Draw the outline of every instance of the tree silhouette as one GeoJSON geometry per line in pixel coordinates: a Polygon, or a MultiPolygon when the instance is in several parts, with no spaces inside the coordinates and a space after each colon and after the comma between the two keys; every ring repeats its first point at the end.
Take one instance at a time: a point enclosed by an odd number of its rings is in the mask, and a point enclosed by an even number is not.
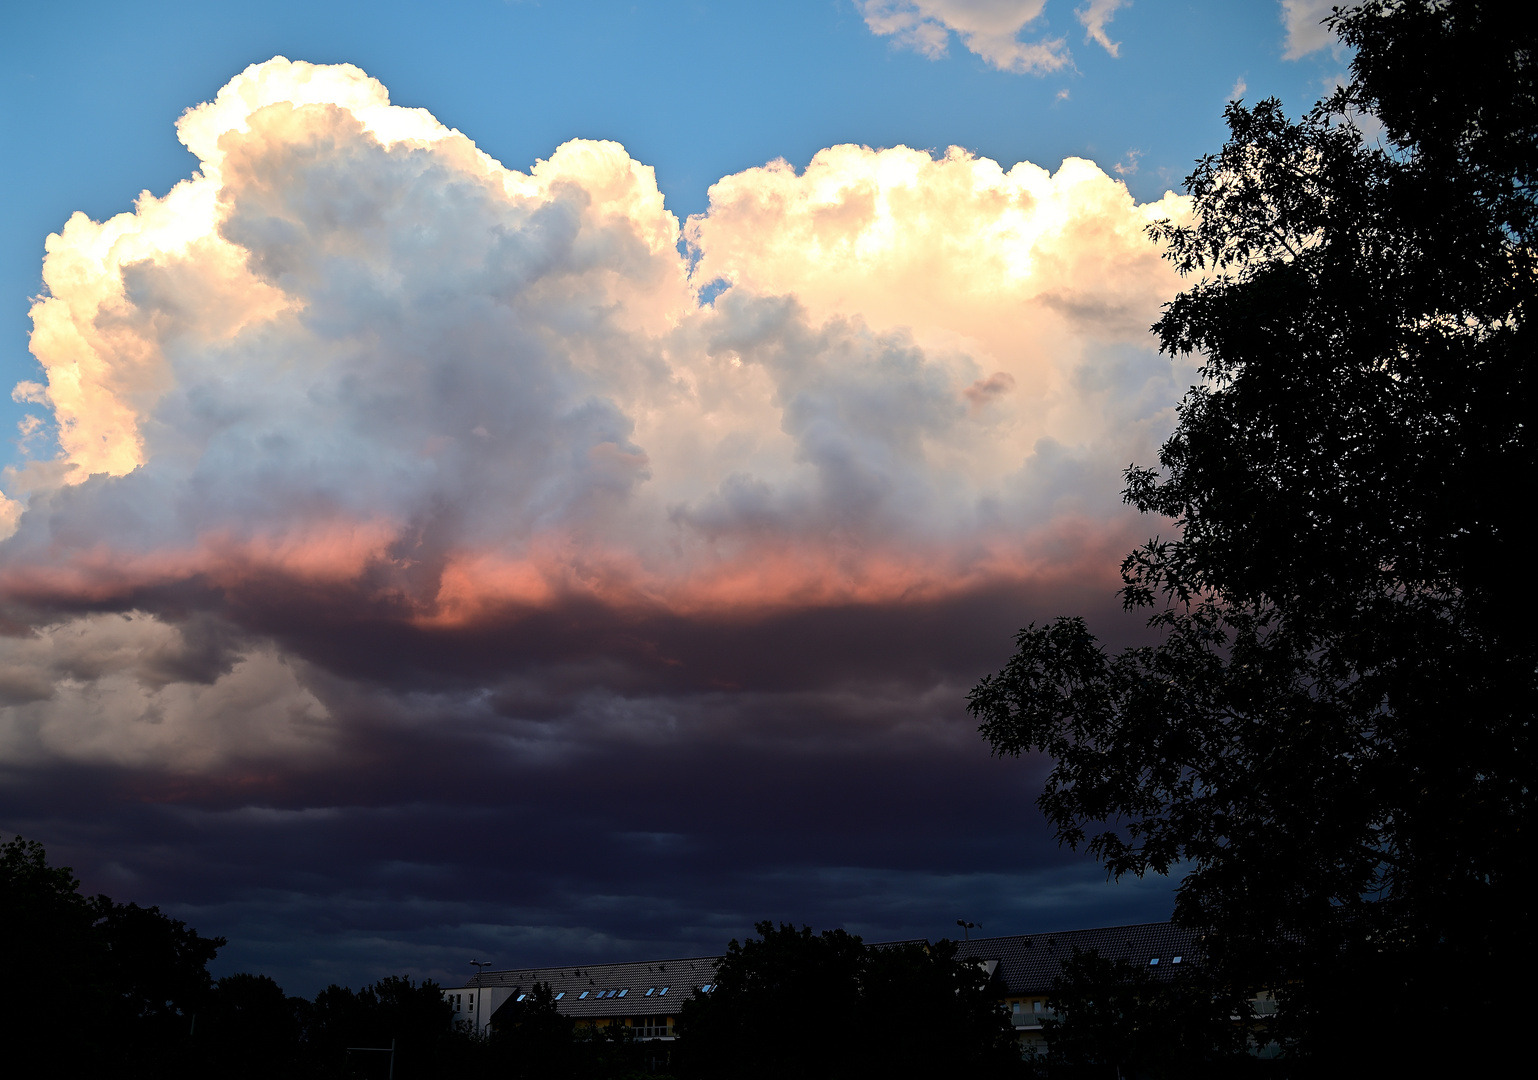
{"type": "Polygon", "coordinates": [[[1419,1024],[1459,1029],[1458,1054],[1499,1053],[1521,1029],[1517,977],[1532,956],[1534,629],[1511,581],[1527,550],[1523,491],[1533,470],[1526,364],[1533,351],[1538,103],[1533,80],[1534,29],[1513,4],[1373,0],[1334,18],[1341,39],[1355,50],[1352,82],[1294,123],[1275,100],[1228,107],[1229,142],[1189,177],[1195,220],[1155,226],[1181,271],[1199,277],[1154,327],[1166,352],[1201,354],[1204,382],[1187,394],[1157,467],[1128,470],[1127,501],[1174,524],[1174,537],[1151,540],[1122,564],[1126,607],[1148,612],[1160,643],[1108,656],[1078,618],[1023,630],[1008,666],[973,689],[969,704],[997,753],[1043,750],[1057,760],[1040,802],[1063,842],[1085,847],[1117,875],[1190,867],[1178,890],[1176,920],[1209,930],[1209,961],[1237,988],[1278,988],[1281,1030],[1297,1056],[1378,1059],[1402,1050],[1423,1061],[1429,1049],[1412,1031],[1368,1040],[1358,1019],[1362,1001],[1389,995],[1414,1002],[1419,1024]],[[1353,117],[1383,125],[1382,137],[1365,138],[1353,117]]]}

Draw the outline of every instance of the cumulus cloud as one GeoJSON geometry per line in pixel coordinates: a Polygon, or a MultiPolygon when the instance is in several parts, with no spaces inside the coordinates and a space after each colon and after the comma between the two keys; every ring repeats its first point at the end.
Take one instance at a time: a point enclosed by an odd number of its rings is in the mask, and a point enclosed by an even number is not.
{"type": "MultiPolygon", "coordinates": [[[[954,32],[965,47],[992,66],[1005,71],[1040,74],[1058,70],[1072,63],[1070,54],[1062,37],[1027,41],[1018,40],[1022,30],[1041,16],[1047,0],[857,0],[857,5],[869,29],[877,35],[893,37],[894,43],[933,59],[946,55],[950,33],[954,32]]],[[[1092,8],[1105,0],[1091,0],[1092,8]]]]}
{"type": "Polygon", "coordinates": [[[1334,35],[1323,23],[1330,16],[1334,8],[1350,6],[1345,0],[1281,0],[1281,17],[1286,30],[1286,35],[1283,54],[1286,59],[1295,60],[1331,45],[1334,41],[1334,35]]]}
{"type": "MultiPolygon", "coordinates": [[[[1147,527],[1118,500],[1120,469],[1153,456],[1192,369],[1156,355],[1147,328],[1178,284],[1143,229],[1189,210],[1177,196],[1144,205],[1091,161],[1004,165],[964,152],[831,146],[800,170],[776,161],[720,180],[705,213],[681,224],[666,208],[652,171],[615,143],[573,140],[525,170],[511,170],[358,70],[273,60],[244,72],[178,124],[198,171],[105,223],[74,215],[48,243],[31,345],[46,377],[13,390],[61,455],[9,470],[1,480],[0,813],[113,896],[157,904],[233,940],[227,963],[288,974],[297,990],[398,971],[401,958],[442,979],[460,947],[538,962],[711,950],[768,915],[896,937],[944,932],[963,893],[985,921],[1015,921],[1067,869],[1030,805],[1031,765],[992,760],[960,709],[966,687],[1005,656],[1013,629],[1064,610],[1098,612],[1114,628],[1114,565],[1147,527]]],[[[1104,922],[1167,914],[1164,891],[1153,905],[1105,909],[1104,922]]],[[[1084,912],[1078,893],[1040,917],[1047,930],[1084,912]]]]}
{"type": "Polygon", "coordinates": [[[21,636],[0,638],[0,762],[11,767],[57,762],[135,767],[182,773],[218,773],[229,768],[323,757],[333,748],[333,726],[327,709],[303,683],[295,661],[268,644],[234,648],[230,633],[199,618],[175,627],[139,611],[121,615],[95,614],[39,627],[21,636]]]}
{"type": "Polygon", "coordinates": [[[17,690],[3,709],[5,756],[162,762],[193,772],[242,757],[318,754],[348,711],[317,672],[345,672],[358,693],[495,693],[537,656],[545,680],[581,656],[586,679],[627,663],[688,666],[693,685],[727,685],[703,644],[662,644],[666,626],[718,626],[851,605],[888,609],[1096,576],[1138,527],[1117,498],[1119,468],[1151,455],[1191,374],[1154,355],[1146,330],[1177,281],[1143,231],[1151,220],[1188,212],[1178,196],[1143,205],[1090,161],[1008,168],[965,152],[829,147],[800,172],[780,161],[720,180],[706,212],[679,227],[648,168],[615,143],[572,140],[525,172],[508,169],[422,110],[400,108],[361,70],[275,60],[251,67],[177,125],[201,166],[191,178],[103,223],[76,214],[48,242],[31,346],[47,377],[14,393],[51,416],[62,454],[8,474],[0,584],[13,629],[0,650],[17,690]],[[217,626],[223,642],[211,667],[171,670],[166,649],[217,626]]]}

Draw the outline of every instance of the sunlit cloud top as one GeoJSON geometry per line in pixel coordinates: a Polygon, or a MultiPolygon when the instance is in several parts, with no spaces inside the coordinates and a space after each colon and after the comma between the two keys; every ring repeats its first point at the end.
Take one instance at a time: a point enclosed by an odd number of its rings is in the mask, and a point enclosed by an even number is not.
{"type": "MultiPolygon", "coordinates": [[[[508,169],[422,110],[398,108],[362,70],[272,60],[249,69],[178,123],[198,173],[105,223],[76,214],[48,242],[31,346],[47,377],[16,392],[49,411],[61,454],[8,472],[12,536],[0,550],[0,592],[40,611],[137,607],[147,618],[125,627],[40,616],[36,669],[138,635],[155,656],[174,653],[153,597],[174,595],[181,620],[193,588],[219,617],[256,602],[278,621],[312,619],[320,595],[333,618],[434,628],[501,627],[576,604],[616,615],[719,619],[832,605],[906,603],[1102,573],[1131,526],[1115,495],[1119,468],[1156,448],[1187,374],[1153,352],[1147,328],[1178,282],[1144,231],[1151,221],[1188,212],[1181,196],[1143,205],[1090,161],[1004,167],[955,148],[938,157],[906,148],[828,147],[801,173],[780,161],[724,178],[684,228],[666,208],[652,171],[614,142],[572,140],[525,172],[508,169]]],[[[158,706],[168,716],[245,699],[238,681],[278,665],[286,716],[310,716],[303,663],[254,644],[210,669],[230,690],[158,706]]],[[[100,668],[125,694],[167,664],[124,660],[100,668]]]]}

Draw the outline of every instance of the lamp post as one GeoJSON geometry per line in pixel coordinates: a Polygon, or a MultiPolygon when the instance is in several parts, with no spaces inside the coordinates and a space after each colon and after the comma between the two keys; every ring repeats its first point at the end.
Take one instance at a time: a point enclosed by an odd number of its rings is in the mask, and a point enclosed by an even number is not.
{"type": "Polygon", "coordinates": [[[981,924],[978,924],[964,920],[958,919],[955,924],[962,927],[964,931],[964,941],[969,941],[969,933],[970,929],[981,928],[981,924]]]}
{"type": "MultiPolygon", "coordinates": [[[[493,966],[491,962],[487,961],[471,960],[470,963],[477,968],[477,980],[483,973],[484,969],[493,966]]],[[[476,1030],[479,1031],[481,1027],[480,1019],[479,1018],[484,1009],[477,1010],[477,1016],[471,1020],[476,1030]]],[[[481,990],[482,1004],[484,1007],[484,987],[477,985],[477,989],[481,990]]],[[[474,1004],[472,993],[472,1009],[474,1004]]]]}

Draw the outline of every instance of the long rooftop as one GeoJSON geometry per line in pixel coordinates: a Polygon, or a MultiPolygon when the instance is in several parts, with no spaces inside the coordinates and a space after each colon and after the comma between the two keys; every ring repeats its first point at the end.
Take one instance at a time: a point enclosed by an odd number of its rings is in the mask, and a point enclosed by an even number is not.
{"type": "MultiPolygon", "coordinates": [[[[507,989],[514,995],[531,992],[535,983],[548,983],[556,996],[558,1011],[573,1018],[676,1014],[683,1003],[714,982],[720,955],[622,963],[567,965],[486,971],[467,980],[465,988],[507,989]]],[[[1102,957],[1154,968],[1158,976],[1173,974],[1194,961],[1199,950],[1199,933],[1160,922],[1045,933],[981,938],[959,943],[959,955],[992,962],[992,973],[1003,997],[1046,994],[1074,949],[1096,949],[1102,957]]]]}
{"type": "Polygon", "coordinates": [[[572,965],[487,971],[474,976],[463,985],[467,988],[508,988],[515,995],[532,991],[534,983],[548,983],[556,997],[558,1012],[576,1018],[676,1014],[683,1000],[694,997],[700,987],[712,984],[720,956],[711,956],[610,964],[572,965]]]}

